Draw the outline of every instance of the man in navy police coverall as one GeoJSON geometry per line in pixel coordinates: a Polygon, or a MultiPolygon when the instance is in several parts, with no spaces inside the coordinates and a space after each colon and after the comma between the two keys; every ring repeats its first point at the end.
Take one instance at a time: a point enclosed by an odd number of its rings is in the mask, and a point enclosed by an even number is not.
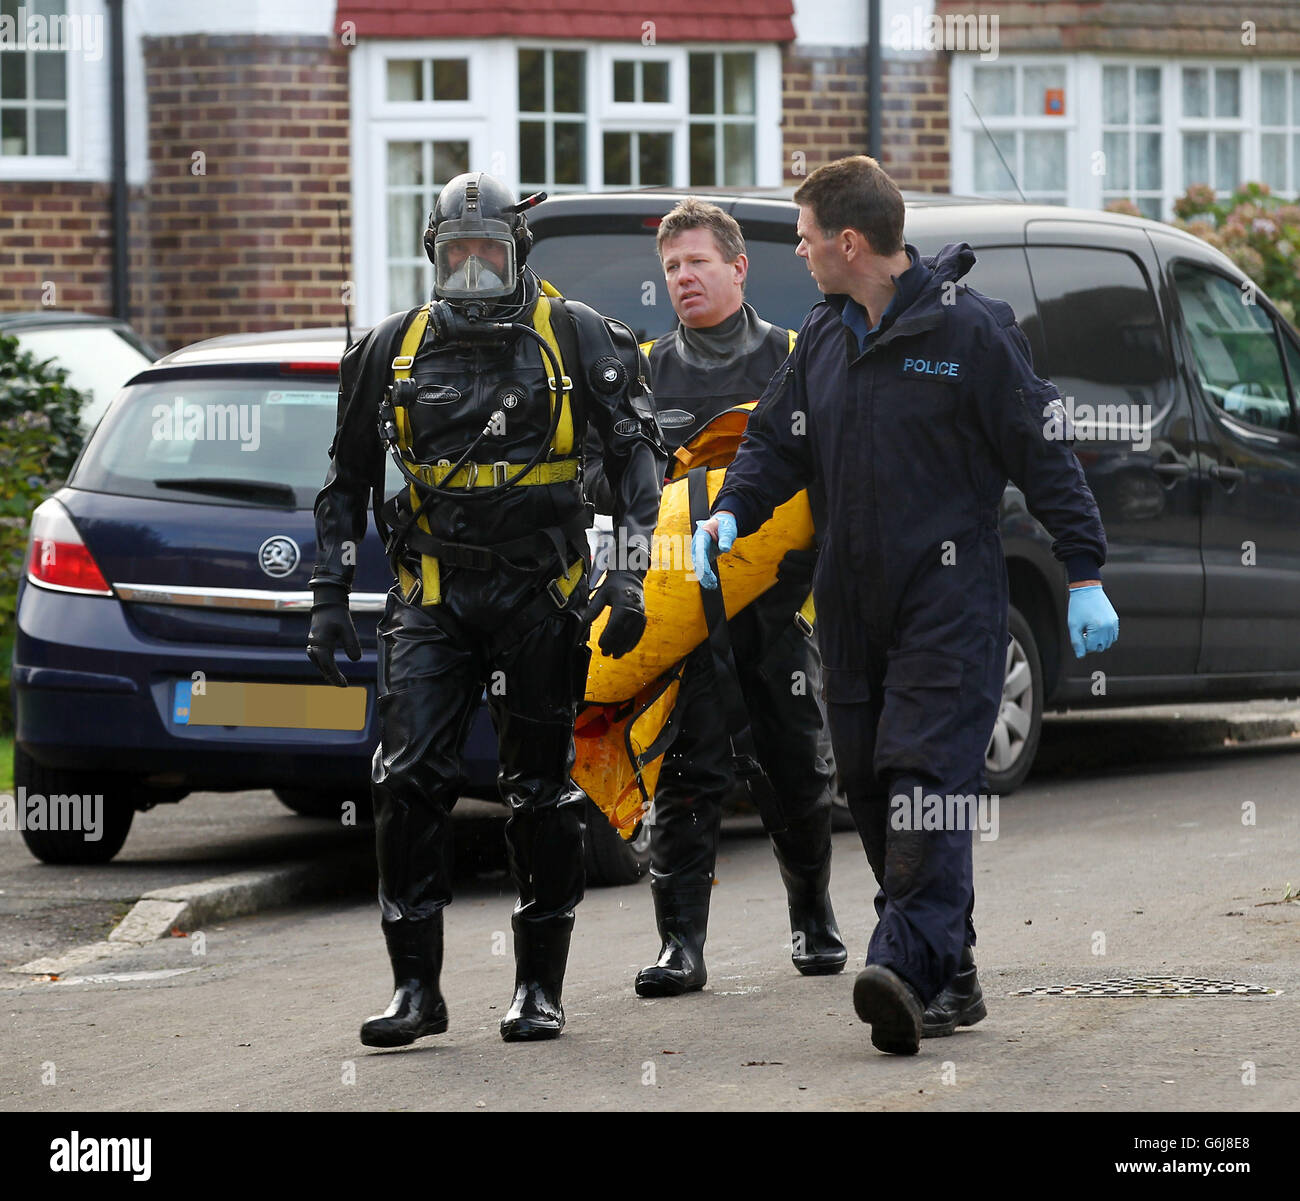
{"type": "Polygon", "coordinates": [[[797,190],[799,253],[825,296],[804,321],[795,349],[765,391],[709,520],[700,523],[692,550],[703,584],[716,583],[709,558],[758,528],[795,491],[808,487],[821,548],[814,586],[831,733],[842,782],[880,890],[866,967],[855,980],[854,1007],[881,1051],[914,1054],[923,1034],[948,1034],[985,1016],[971,949],[974,943],[971,829],[910,829],[913,795],[965,796],[982,791],[984,759],[1000,702],[1007,642],[1008,587],[998,525],[999,504],[1008,478],[1021,488],[1031,511],[1047,528],[1070,580],[1069,629],[1076,656],[1107,649],[1118,635],[1118,619],[1099,584],[1107,544],[1095,502],[1069,443],[1050,437],[1061,409],[1057,388],[1034,375],[1028,345],[1008,305],[956,284],[976,260],[968,244],[948,245],[932,260],[902,242],[904,203],[895,185],[873,159],[857,155],[820,168],[797,190]]]}

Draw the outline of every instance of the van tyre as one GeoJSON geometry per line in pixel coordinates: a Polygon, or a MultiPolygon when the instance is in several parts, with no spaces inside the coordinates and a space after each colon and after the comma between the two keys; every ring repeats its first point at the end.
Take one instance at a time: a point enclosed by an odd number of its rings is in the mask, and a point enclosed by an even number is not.
{"type": "Polygon", "coordinates": [[[644,822],[638,826],[630,840],[624,840],[597,806],[588,798],[586,805],[584,850],[587,882],[593,886],[620,886],[635,883],[648,872],[650,858],[650,826],[644,822]]]}
{"type": "Polygon", "coordinates": [[[1009,795],[1024,781],[1032,767],[1039,745],[1042,723],[1043,689],[1043,672],[1038,644],[1031,627],[1019,610],[1012,606],[1009,610],[1009,635],[1002,698],[993,734],[986,755],[986,773],[989,792],[998,795],[1009,795]]]}
{"type": "Polygon", "coordinates": [[[81,830],[22,830],[22,836],[29,850],[42,862],[58,865],[89,865],[109,862],[122,847],[130,830],[135,812],[132,790],[122,779],[91,772],[73,772],[41,765],[15,744],[13,766],[15,799],[19,788],[25,788],[27,795],[103,795],[102,834],[98,841],[87,840],[81,830]]]}

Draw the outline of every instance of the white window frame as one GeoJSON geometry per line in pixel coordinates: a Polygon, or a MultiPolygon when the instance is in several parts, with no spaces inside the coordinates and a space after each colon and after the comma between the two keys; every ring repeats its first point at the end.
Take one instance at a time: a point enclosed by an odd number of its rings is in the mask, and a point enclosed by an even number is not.
{"type": "Polygon", "coordinates": [[[531,39],[422,39],[364,40],[349,54],[355,320],[361,325],[373,324],[388,313],[386,171],[388,141],[469,140],[472,167],[489,171],[518,191],[520,186],[518,132],[518,108],[518,52],[519,48],[586,51],[586,190],[604,192],[603,175],[603,133],[608,132],[673,132],[673,187],[689,187],[689,106],[687,70],[688,53],[749,52],[755,55],[756,111],[753,118],[756,137],[756,188],[782,186],[782,53],[776,45],[744,43],[696,43],[650,47],[608,42],[584,42],[531,39]],[[458,58],[469,59],[469,100],[463,101],[388,102],[386,88],[388,59],[458,58]],[[613,101],[613,61],[628,58],[670,62],[670,103],[626,103],[613,101]]]}
{"type": "Polygon", "coordinates": [[[1262,140],[1265,135],[1283,135],[1286,151],[1286,176],[1292,186],[1288,190],[1275,191],[1275,195],[1290,199],[1300,198],[1300,63],[1295,60],[1279,60],[1275,62],[1261,62],[1258,66],[1258,123],[1259,146],[1258,175],[1262,179],[1263,158],[1262,140]],[[1268,71],[1280,71],[1285,82],[1285,95],[1288,117],[1287,122],[1279,126],[1266,126],[1262,124],[1263,74],[1268,71]]]}
{"type": "MultiPolygon", "coordinates": [[[[1240,181],[1251,179],[1256,172],[1258,161],[1257,143],[1248,135],[1259,126],[1251,121],[1251,114],[1259,114],[1258,75],[1246,61],[1189,58],[1174,61],[1168,65],[1175,80],[1176,105],[1174,130],[1177,136],[1177,190],[1174,195],[1181,195],[1190,183],[1211,181],[1188,181],[1183,178],[1183,140],[1187,134],[1231,134],[1237,137],[1240,150],[1238,158],[1240,181]],[[1210,73],[1209,102],[1212,113],[1215,101],[1214,70],[1234,70],[1240,79],[1239,97],[1239,114],[1236,118],[1202,117],[1189,117],[1184,114],[1182,104],[1183,71],[1187,69],[1207,69],[1210,73]]],[[[1208,161],[1212,175],[1216,168],[1212,141],[1208,161]]],[[[1214,188],[1219,198],[1230,196],[1231,191],[1214,188]]]]}
{"type": "MultiPolygon", "coordinates": [[[[1015,66],[1017,106],[1022,102],[1022,69],[1043,67],[1061,70],[1067,108],[1062,116],[992,116],[981,114],[990,132],[1063,132],[1065,136],[1066,181],[1062,188],[1052,190],[1062,192],[1062,204],[1070,205],[1079,185],[1080,171],[1077,160],[1082,95],[1076,58],[1070,57],[1037,55],[999,56],[995,63],[981,63],[979,55],[953,55],[951,70],[950,107],[950,143],[952,147],[953,191],[974,194],[975,139],[984,140],[986,135],[964,93],[974,94],[974,69],[978,66],[1015,66]]],[[[1017,200],[1015,188],[1008,188],[1005,194],[1017,200]]],[[[1021,189],[1025,189],[1024,178],[1017,178],[1021,189]]],[[[1010,163],[1013,172],[1018,164],[1010,163]]]]}
{"type": "MultiPolygon", "coordinates": [[[[1116,131],[1126,133],[1131,140],[1132,184],[1122,195],[1136,203],[1139,192],[1146,199],[1158,199],[1162,215],[1170,210],[1172,202],[1168,186],[1171,131],[1167,118],[1169,99],[1167,93],[1168,74],[1160,61],[1130,59],[1118,60],[1100,57],[1095,60],[1097,131],[1097,149],[1104,149],[1104,137],[1109,124],[1105,119],[1105,100],[1104,75],[1107,68],[1122,68],[1128,73],[1132,102],[1136,105],[1136,73],[1140,70],[1157,70],[1159,83],[1160,123],[1155,126],[1137,124],[1135,109],[1130,108],[1130,120],[1124,125],[1111,127],[1116,131]],[[1136,139],[1142,133],[1159,132],[1161,139],[1160,189],[1141,189],[1137,185],[1136,139]]],[[[1098,176],[1094,207],[1100,208],[1120,197],[1106,197],[1104,192],[1121,190],[1106,188],[1106,176],[1098,176]]]]}

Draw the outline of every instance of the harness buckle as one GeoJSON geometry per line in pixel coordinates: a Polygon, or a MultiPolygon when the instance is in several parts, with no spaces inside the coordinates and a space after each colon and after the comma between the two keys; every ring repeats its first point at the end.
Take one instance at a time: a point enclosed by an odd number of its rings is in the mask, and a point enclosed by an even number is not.
{"type": "Polygon", "coordinates": [[[567,578],[562,576],[550,581],[547,586],[547,591],[551,598],[557,609],[565,609],[568,603],[568,599],[560,589],[559,586],[562,580],[567,578]]]}
{"type": "Polygon", "coordinates": [[[508,471],[511,465],[508,461],[496,461],[492,464],[493,482],[495,486],[503,486],[509,482],[509,478],[508,471]]]}
{"type": "Polygon", "coordinates": [[[395,357],[392,363],[392,370],[396,371],[401,370],[409,370],[413,367],[414,361],[414,355],[404,354],[395,357]]]}
{"type": "MultiPolygon", "coordinates": [[[[566,395],[572,391],[572,380],[570,376],[566,375],[560,376],[560,387],[562,391],[566,395]]],[[[556,390],[556,380],[554,376],[547,375],[547,378],[549,391],[553,394],[556,390]]]]}
{"type": "Polygon", "coordinates": [[[814,632],[813,624],[805,617],[802,611],[796,611],[794,618],[795,623],[806,637],[811,637],[814,632]]]}

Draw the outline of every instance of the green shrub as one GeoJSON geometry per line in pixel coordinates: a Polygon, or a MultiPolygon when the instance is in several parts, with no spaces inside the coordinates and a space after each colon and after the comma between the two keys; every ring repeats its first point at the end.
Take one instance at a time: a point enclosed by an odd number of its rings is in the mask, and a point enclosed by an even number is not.
{"type": "MultiPolygon", "coordinates": [[[[1243,273],[1251,278],[1294,326],[1300,306],[1300,205],[1274,197],[1266,184],[1251,182],[1241,184],[1228,199],[1218,200],[1209,185],[1193,185],[1175,202],[1173,226],[1193,234],[1225,253],[1243,273]]],[[[1130,201],[1119,201],[1107,207],[1111,210],[1139,215],[1130,201]]]]}
{"type": "Polygon", "coordinates": [[[33,509],[63,483],[81,447],[80,415],[87,396],[66,384],[67,372],[51,361],[39,362],[29,353],[21,350],[16,338],[0,333],[0,731],[13,729],[9,686],[15,630],[16,593],[25,557],[28,526],[33,509]]]}

